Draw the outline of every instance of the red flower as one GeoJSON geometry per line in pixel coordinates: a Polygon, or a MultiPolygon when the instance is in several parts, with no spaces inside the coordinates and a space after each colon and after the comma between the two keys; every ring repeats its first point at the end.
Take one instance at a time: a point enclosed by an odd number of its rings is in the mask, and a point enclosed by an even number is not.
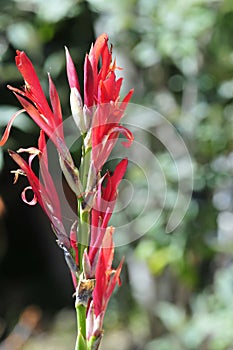
{"type": "Polygon", "coordinates": [[[10,86],[9,87],[14,93],[23,107],[35,122],[47,135],[50,138],[54,141],[54,133],[62,138],[63,138],[63,133],[61,128],[62,120],[62,116],[60,102],[55,86],[52,81],[51,77],[49,75],[49,88],[50,98],[52,109],[50,107],[43,92],[42,88],[36,73],[33,66],[31,62],[25,53],[21,51],[17,51],[16,62],[17,67],[24,79],[25,83],[25,87],[21,90],[14,88],[10,86]]]}
{"type": "Polygon", "coordinates": [[[104,316],[106,311],[109,300],[117,283],[120,285],[120,273],[122,268],[123,262],[123,258],[121,261],[117,269],[116,270],[112,269],[112,264],[114,256],[114,247],[112,237],[114,231],[114,227],[108,227],[105,233],[97,263],[96,270],[96,282],[95,287],[93,293],[93,300],[90,305],[88,310],[87,317],[87,339],[90,339],[92,335],[97,338],[101,336],[102,332],[102,328],[104,316]]]}
{"type": "Polygon", "coordinates": [[[91,238],[89,250],[88,255],[90,263],[92,267],[92,275],[95,270],[97,254],[100,249],[107,226],[113,212],[115,204],[117,197],[117,188],[125,173],[128,163],[128,159],[123,159],[116,167],[114,172],[112,176],[108,173],[106,175],[107,179],[105,188],[102,186],[102,182],[100,182],[93,206],[91,217],[91,238]]]}
{"type": "Polygon", "coordinates": [[[86,81],[84,92],[85,92],[84,100],[88,102],[89,105],[96,105],[97,109],[92,112],[94,112],[92,124],[92,156],[95,168],[98,172],[106,161],[114,146],[120,133],[122,133],[129,141],[122,143],[126,146],[130,146],[133,140],[133,136],[131,132],[123,126],[119,125],[120,121],[124,114],[125,109],[134,91],[130,90],[120,103],[120,96],[119,96],[123,78],[116,79],[115,69],[117,69],[116,62],[112,62],[112,53],[108,46],[108,38],[106,34],[102,34],[96,41],[89,54],[86,58],[85,65],[86,69],[84,72],[86,77],[90,77],[86,81]],[[98,71],[98,66],[101,59],[102,65],[98,71]],[[91,93],[93,90],[93,97],[91,97],[91,93]]]}
{"type": "MultiPolygon", "coordinates": [[[[52,109],[50,107],[43,92],[42,88],[34,68],[30,60],[24,52],[16,50],[17,54],[15,58],[17,67],[24,79],[26,85],[21,90],[8,85],[8,87],[15,95],[25,110],[39,127],[40,129],[44,131],[49,138],[57,145],[57,138],[64,139],[62,125],[62,116],[60,102],[57,91],[49,75],[49,90],[52,109]]],[[[11,118],[4,136],[0,142],[1,147],[6,141],[9,135],[10,129],[14,119],[19,113],[11,118]]]]}
{"type": "Polygon", "coordinates": [[[111,48],[108,47],[108,36],[104,33],[98,37],[94,45],[86,56],[84,66],[84,103],[82,102],[77,74],[72,60],[68,50],[66,50],[67,64],[67,72],[69,83],[71,90],[71,102],[72,112],[75,121],[82,133],[86,133],[91,126],[92,159],[97,173],[106,161],[121,132],[128,140],[122,144],[128,148],[133,140],[133,134],[127,129],[119,124],[129,101],[134,91],[130,90],[120,103],[120,96],[119,96],[123,78],[116,79],[115,70],[118,68],[115,61],[112,61],[112,55],[111,48]],[[99,69],[100,62],[103,63],[99,69]]]}
{"type": "Polygon", "coordinates": [[[112,269],[112,264],[114,256],[114,248],[112,236],[114,231],[114,227],[108,227],[105,233],[97,264],[96,271],[96,284],[93,292],[94,310],[95,316],[97,317],[101,315],[101,319],[105,315],[103,315],[106,310],[108,302],[115,287],[116,283],[120,284],[120,273],[122,268],[123,258],[116,270],[112,269]]]}
{"type": "Polygon", "coordinates": [[[15,181],[16,183],[19,174],[23,174],[27,176],[30,186],[25,188],[22,194],[22,198],[27,204],[32,205],[39,203],[41,207],[47,215],[51,223],[60,243],[64,245],[68,248],[70,247],[70,243],[62,223],[62,217],[59,198],[54,184],[51,176],[48,169],[48,162],[45,138],[43,130],[40,134],[38,142],[38,149],[33,147],[26,149],[21,149],[17,152],[9,151],[10,156],[12,157],[15,162],[19,165],[20,169],[15,172],[15,181]],[[39,158],[40,162],[40,169],[41,179],[38,178],[32,169],[32,161],[36,154],[39,158]],[[34,194],[34,198],[29,202],[27,201],[26,196],[26,190],[32,190],[34,194]],[[30,154],[28,164],[18,153],[25,152],[30,154]]]}
{"type": "MultiPolygon", "coordinates": [[[[133,140],[133,135],[128,129],[120,124],[133,92],[131,89],[121,101],[120,94],[123,78],[116,78],[116,69],[120,69],[112,58],[112,51],[108,44],[108,38],[106,34],[102,34],[97,39],[90,51],[86,56],[84,64],[84,90],[82,99],[77,73],[68,49],[66,49],[67,73],[70,90],[70,101],[72,114],[75,122],[83,136],[82,155],[80,168],[82,183],[64,139],[61,107],[58,93],[49,75],[49,84],[50,106],[44,94],[37,75],[31,62],[24,52],[17,51],[16,64],[25,81],[25,87],[19,89],[9,86],[21,104],[24,108],[12,117],[0,142],[0,147],[6,142],[13,122],[17,115],[25,110],[41,130],[37,148],[20,149],[17,153],[10,150],[10,155],[20,167],[15,176],[16,181],[19,174],[26,175],[30,185],[22,193],[23,200],[31,205],[38,202],[47,215],[58,238],[58,243],[64,251],[66,261],[71,271],[75,287],[78,279],[80,290],[81,283],[96,282],[92,296],[88,294],[87,318],[90,322],[87,328],[88,338],[92,335],[98,338],[102,332],[103,319],[108,303],[116,284],[121,282],[119,278],[123,260],[115,271],[112,267],[114,253],[113,236],[114,228],[108,226],[116,201],[118,185],[124,176],[128,162],[125,158],[117,165],[113,174],[106,173],[100,180],[100,173],[121,133],[127,140],[121,143],[126,147],[130,146],[133,140]],[[91,225],[89,247],[83,251],[77,241],[77,223],[73,223],[69,238],[66,233],[63,224],[59,198],[48,168],[48,160],[46,146],[45,135],[52,140],[58,151],[61,168],[68,184],[82,203],[81,210],[86,211],[87,223],[91,225]],[[34,172],[32,168],[32,160],[36,155],[40,161],[40,179],[34,172]],[[34,192],[34,197],[29,203],[26,198],[28,188],[34,192]],[[28,151],[29,157],[28,163],[18,153],[28,151]],[[78,277],[77,266],[79,262],[82,273],[78,277]]],[[[77,301],[83,302],[77,290],[77,301]]]]}

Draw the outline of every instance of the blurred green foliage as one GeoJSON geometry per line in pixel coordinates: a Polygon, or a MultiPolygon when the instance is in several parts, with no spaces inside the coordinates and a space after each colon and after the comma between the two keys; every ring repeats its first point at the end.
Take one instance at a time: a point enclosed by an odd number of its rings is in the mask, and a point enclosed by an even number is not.
{"type": "MultiPolygon", "coordinates": [[[[68,45],[80,72],[84,56],[95,36],[104,31],[108,33],[125,78],[124,89],[135,86],[134,102],[147,106],[158,111],[170,121],[186,143],[192,159],[194,170],[194,187],[189,210],[178,228],[171,234],[166,234],[165,229],[171,208],[171,202],[167,201],[160,217],[143,238],[117,250],[120,256],[124,254],[127,262],[123,276],[123,285],[111,302],[106,319],[106,334],[114,329],[125,329],[133,336],[132,349],[223,350],[232,348],[233,340],[232,334],[233,316],[232,312],[233,290],[232,248],[233,244],[233,183],[232,179],[233,165],[233,44],[232,40],[233,22],[233,2],[229,0],[144,0],[116,1],[92,0],[86,1],[64,0],[57,5],[56,1],[29,0],[25,1],[0,1],[1,10],[0,17],[0,128],[7,122],[17,104],[5,87],[7,83],[18,85],[22,84],[14,64],[14,49],[25,50],[32,59],[43,85],[47,89],[46,71],[51,72],[61,98],[64,116],[69,116],[67,81],[65,75],[64,45],[68,45]]],[[[167,196],[172,200],[176,197],[177,181],[172,174],[172,163],[165,150],[156,143],[151,146],[167,179],[167,196]]],[[[9,143],[12,148],[27,145],[38,132],[26,117],[14,125],[18,129],[9,143]]],[[[143,175],[136,167],[130,166],[127,178],[142,187],[143,175]]],[[[156,208],[151,207],[147,214],[149,219],[155,215],[156,208]]],[[[137,216],[137,201],[133,211],[126,215],[137,216]]],[[[124,212],[117,220],[127,220],[124,212]]],[[[122,349],[130,349],[130,345],[126,342],[122,349]]],[[[0,154],[0,167],[4,165],[0,154]]]]}

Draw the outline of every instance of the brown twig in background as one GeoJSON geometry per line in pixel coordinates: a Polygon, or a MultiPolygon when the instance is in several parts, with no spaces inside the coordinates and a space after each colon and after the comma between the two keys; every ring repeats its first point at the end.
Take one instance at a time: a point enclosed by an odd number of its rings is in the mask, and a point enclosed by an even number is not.
{"type": "Polygon", "coordinates": [[[0,345],[0,350],[20,350],[32,334],[33,332],[36,328],[41,318],[41,312],[39,308],[35,306],[28,306],[23,312],[20,317],[18,322],[12,331],[4,341],[0,345]]]}

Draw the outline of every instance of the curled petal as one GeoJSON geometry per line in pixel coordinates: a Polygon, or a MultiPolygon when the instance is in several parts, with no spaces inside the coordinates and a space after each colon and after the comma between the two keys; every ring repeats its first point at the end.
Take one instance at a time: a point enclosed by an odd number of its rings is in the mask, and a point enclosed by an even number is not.
{"type": "Polygon", "coordinates": [[[30,154],[31,155],[35,155],[35,156],[40,154],[41,153],[40,150],[39,150],[35,147],[30,147],[28,148],[21,148],[17,150],[17,153],[21,153],[25,152],[30,154]]]}
{"type": "Polygon", "coordinates": [[[26,175],[33,190],[37,198],[37,200],[43,209],[43,210],[47,211],[45,210],[44,201],[42,200],[41,193],[41,188],[43,193],[44,191],[43,186],[33,171],[29,166],[25,160],[17,153],[13,151],[9,150],[8,151],[9,154],[12,158],[18,165],[21,169],[24,174],[26,175]]]}
{"type": "Polygon", "coordinates": [[[29,153],[30,157],[29,155],[29,162],[28,162],[30,167],[32,166],[32,162],[35,157],[40,155],[41,154],[40,150],[39,150],[35,147],[30,147],[26,149],[25,148],[21,148],[17,150],[17,153],[22,153],[24,152],[29,153]]]}
{"type": "Polygon", "coordinates": [[[32,200],[30,201],[29,202],[26,198],[26,192],[29,190],[33,191],[31,186],[27,186],[29,187],[26,187],[23,191],[21,195],[22,200],[27,204],[33,206],[31,205],[35,205],[37,203],[37,199],[35,195],[35,193],[32,200]]]}
{"type": "Polygon", "coordinates": [[[122,144],[125,147],[130,147],[134,139],[133,134],[126,128],[122,126],[117,126],[112,128],[111,128],[107,135],[106,135],[104,140],[103,138],[102,144],[96,145],[98,146],[93,149],[93,151],[95,166],[98,169],[100,169],[104,163],[105,163],[111,152],[117,140],[120,133],[124,135],[127,139],[127,141],[123,141],[122,144]]]}
{"type": "Polygon", "coordinates": [[[12,116],[12,117],[9,122],[2,137],[0,141],[0,147],[2,146],[7,142],[10,132],[12,126],[14,121],[18,115],[26,111],[24,110],[26,109],[22,109],[18,111],[12,116]]]}
{"type": "MultiPolygon", "coordinates": [[[[25,110],[37,125],[46,133],[48,137],[52,138],[53,134],[53,130],[51,124],[51,122],[45,115],[41,114],[35,106],[25,98],[19,94],[14,92],[15,95],[25,110]]],[[[13,89],[14,88],[10,89],[13,90],[13,89]]]]}
{"type": "Polygon", "coordinates": [[[120,133],[126,137],[127,139],[127,141],[122,142],[122,145],[128,148],[129,147],[130,147],[134,139],[134,137],[130,130],[122,126],[117,126],[112,128],[109,134],[109,138],[112,134],[116,133],[120,133]]]}

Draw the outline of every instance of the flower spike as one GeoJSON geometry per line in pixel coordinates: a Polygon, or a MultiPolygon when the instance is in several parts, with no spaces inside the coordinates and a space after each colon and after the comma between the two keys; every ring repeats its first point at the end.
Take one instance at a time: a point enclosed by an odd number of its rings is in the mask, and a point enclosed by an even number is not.
{"type": "Polygon", "coordinates": [[[130,130],[120,123],[133,93],[132,89],[122,98],[120,94],[123,78],[117,78],[116,69],[120,70],[112,56],[112,47],[108,42],[108,35],[104,33],[98,37],[85,58],[83,70],[84,75],[83,92],[81,91],[77,72],[69,51],[65,46],[67,78],[70,90],[70,108],[76,127],[81,133],[80,159],[74,159],[69,150],[65,138],[63,126],[62,108],[56,86],[48,73],[49,93],[49,102],[45,95],[32,63],[23,51],[16,51],[16,65],[24,80],[25,84],[21,89],[11,86],[7,86],[14,94],[23,108],[12,116],[0,141],[0,146],[4,145],[8,139],[13,122],[19,114],[26,112],[40,129],[40,135],[38,139],[38,147],[29,147],[21,148],[16,152],[10,150],[9,155],[18,164],[18,169],[11,172],[15,174],[14,184],[20,175],[27,176],[28,184],[22,192],[21,196],[24,202],[31,206],[38,203],[47,216],[57,239],[57,243],[64,253],[64,258],[70,271],[75,291],[76,300],[75,305],[77,316],[77,337],[75,350],[98,350],[103,334],[103,322],[108,303],[116,285],[120,285],[120,275],[123,264],[123,258],[117,268],[113,268],[114,250],[113,236],[114,228],[109,223],[116,203],[119,185],[126,172],[129,161],[125,158],[120,160],[112,173],[104,170],[104,166],[120,136],[124,136],[123,147],[130,147],[134,138],[130,130]],[[49,164],[50,160],[46,144],[47,139],[51,140],[57,151],[60,166],[66,182],[76,200],[77,218],[72,223],[68,233],[65,228],[59,195],[51,173],[49,164]],[[36,158],[39,162],[39,174],[32,169],[36,158]],[[28,191],[32,191],[33,197],[28,197],[28,191]],[[21,156],[22,152],[26,154],[27,158],[21,156]]]}

